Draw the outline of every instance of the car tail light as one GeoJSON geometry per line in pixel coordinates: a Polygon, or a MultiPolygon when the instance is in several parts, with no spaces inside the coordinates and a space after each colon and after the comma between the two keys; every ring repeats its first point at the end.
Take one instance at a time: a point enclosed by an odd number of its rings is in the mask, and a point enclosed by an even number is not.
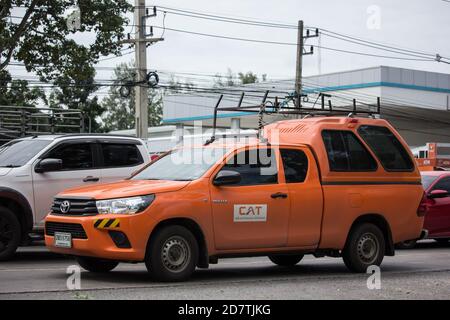
{"type": "Polygon", "coordinates": [[[428,207],[430,203],[430,199],[427,197],[425,192],[424,191],[421,201],[417,210],[417,215],[420,217],[422,217],[426,215],[428,211],[428,207]]]}

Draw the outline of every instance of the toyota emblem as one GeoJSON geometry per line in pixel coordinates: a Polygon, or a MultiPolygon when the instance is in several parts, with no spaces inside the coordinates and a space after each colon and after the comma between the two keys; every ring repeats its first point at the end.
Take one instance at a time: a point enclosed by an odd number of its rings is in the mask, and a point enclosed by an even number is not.
{"type": "Polygon", "coordinates": [[[61,213],[65,213],[69,212],[70,208],[70,202],[66,200],[62,202],[60,206],[61,213]]]}

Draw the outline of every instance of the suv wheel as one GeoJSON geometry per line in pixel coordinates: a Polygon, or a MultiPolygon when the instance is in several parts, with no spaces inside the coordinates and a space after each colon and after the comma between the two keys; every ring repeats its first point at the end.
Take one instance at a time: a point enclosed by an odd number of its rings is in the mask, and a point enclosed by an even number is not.
{"type": "Polygon", "coordinates": [[[382,231],[376,226],[369,223],[364,223],[359,225],[358,225],[352,230],[346,245],[343,251],[343,260],[348,269],[354,272],[365,273],[370,265],[381,265],[385,252],[385,241],[382,231]]]}
{"type": "Polygon", "coordinates": [[[19,245],[21,241],[21,228],[20,223],[18,219],[14,213],[9,209],[5,207],[0,206],[0,261],[4,261],[9,259],[13,256],[19,245]]]}
{"type": "Polygon", "coordinates": [[[294,266],[300,262],[303,258],[304,257],[303,253],[298,255],[270,255],[269,258],[274,264],[285,267],[294,266]]]}
{"type": "Polygon", "coordinates": [[[98,273],[106,273],[110,271],[111,271],[118,266],[119,262],[111,260],[107,260],[89,257],[82,257],[78,256],[80,257],[76,257],[76,259],[79,265],[86,270],[91,272],[98,273]]]}
{"type": "Polygon", "coordinates": [[[145,263],[148,270],[156,280],[165,281],[183,281],[188,279],[194,271],[196,267],[199,253],[198,244],[193,234],[186,227],[175,225],[171,225],[163,228],[157,231],[151,238],[147,251],[145,263]]]}

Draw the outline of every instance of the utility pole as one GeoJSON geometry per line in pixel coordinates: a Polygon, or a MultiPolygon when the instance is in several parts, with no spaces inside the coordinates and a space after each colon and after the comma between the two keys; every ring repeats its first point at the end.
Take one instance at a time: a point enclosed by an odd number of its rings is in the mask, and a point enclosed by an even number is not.
{"type": "Polygon", "coordinates": [[[296,96],[295,103],[297,108],[301,108],[302,86],[302,68],[303,56],[313,54],[313,46],[310,47],[310,51],[308,52],[305,51],[304,46],[305,40],[312,37],[318,37],[319,33],[317,28],[315,31],[315,35],[310,35],[309,29],[307,29],[306,34],[304,36],[304,24],[302,20],[299,20],[298,23],[297,49],[296,75],[295,88],[295,92],[296,96]]]}
{"type": "Polygon", "coordinates": [[[131,39],[129,34],[127,39],[119,42],[123,44],[135,44],[135,65],[136,69],[135,90],[135,120],[136,136],[143,139],[148,139],[148,83],[149,81],[147,71],[147,46],[165,39],[161,38],[151,38],[153,34],[151,26],[150,37],[147,37],[146,30],[146,19],[157,16],[156,7],[153,7],[152,12],[145,6],[145,0],[135,0],[134,17],[136,25],[135,38],[131,39]]]}
{"type": "Polygon", "coordinates": [[[304,24],[302,20],[298,20],[298,28],[297,47],[296,78],[295,85],[296,101],[295,99],[296,105],[298,109],[300,107],[300,103],[302,87],[302,73],[303,51],[304,41],[303,34],[304,24]]]}
{"type": "Polygon", "coordinates": [[[137,22],[135,36],[135,67],[137,68],[136,77],[137,86],[135,88],[135,120],[136,136],[143,139],[148,139],[148,86],[144,83],[147,73],[147,65],[146,42],[144,42],[145,38],[145,15],[146,11],[145,4],[145,0],[135,0],[135,4],[136,6],[134,10],[135,20],[137,22]]]}

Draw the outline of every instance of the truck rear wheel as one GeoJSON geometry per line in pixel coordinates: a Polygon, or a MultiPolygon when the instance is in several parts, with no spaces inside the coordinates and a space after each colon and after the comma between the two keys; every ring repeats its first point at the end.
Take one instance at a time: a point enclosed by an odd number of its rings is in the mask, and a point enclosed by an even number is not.
{"type": "Polygon", "coordinates": [[[5,261],[11,258],[14,254],[20,244],[21,240],[21,226],[19,221],[15,214],[9,209],[0,205],[0,261],[5,261]]]}
{"type": "Polygon", "coordinates": [[[281,266],[287,267],[289,266],[293,266],[297,264],[302,260],[304,256],[303,254],[298,254],[300,255],[272,255],[268,256],[271,261],[275,264],[281,266]]]}
{"type": "Polygon", "coordinates": [[[363,223],[353,228],[342,254],[344,262],[348,269],[354,272],[365,273],[370,265],[381,265],[385,254],[385,241],[383,233],[376,225],[369,223],[363,223]]]}
{"type": "Polygon", "coordinates": [[[156,280],[169,282],[176,281],[186,281],[192,274],[196,267],[199,253],[198,244],[192,232],[183,226],[175,225],[171,225],[158,230],[152,237],[148,246],[145,263],[148,270],[156,280]]]}
{"type": "Polygon", "coordinates": [[[119,262],[111,260],[107,260],[89,257],[82,257],[78,256],[80,257],[76,257],[76,259],[79,265],[86,270],[95,273],[106,273],[110,271],[111,271],[118,266],[119,262]]]}

